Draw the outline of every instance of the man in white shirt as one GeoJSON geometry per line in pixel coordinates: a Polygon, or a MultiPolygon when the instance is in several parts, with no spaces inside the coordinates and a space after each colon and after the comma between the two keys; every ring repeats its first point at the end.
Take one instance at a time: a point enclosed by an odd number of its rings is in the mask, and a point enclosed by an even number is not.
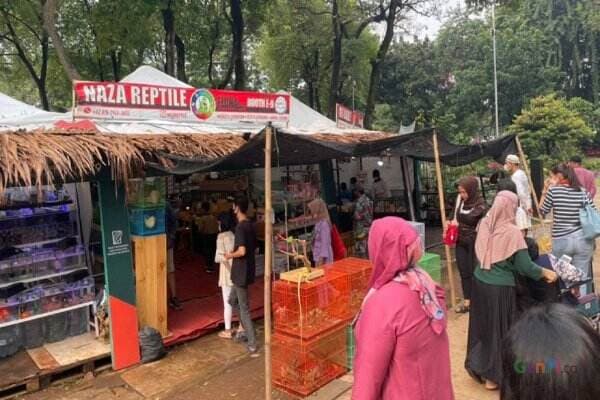
{"type": "Polygon", "coordinates": [[[374,199],[386,199],[391,197],[391,194],[388,188],[386,183],[381,178],[379,170],[373,170],[373,179],[372,194],[374,199]]]}
{"type": "Polygon", "coordinates": [[[532,213],[532,205],[531,192],[528,178],[524,171],[520,167],[520,161],[518,156],[514,155],[507,155],[504,168],[511,176],[511,180],[515,183],[517,190],[517,194],[519,198],[520,207],[526,212],[529,226],[530,224],[530,217],[532,213]]]}

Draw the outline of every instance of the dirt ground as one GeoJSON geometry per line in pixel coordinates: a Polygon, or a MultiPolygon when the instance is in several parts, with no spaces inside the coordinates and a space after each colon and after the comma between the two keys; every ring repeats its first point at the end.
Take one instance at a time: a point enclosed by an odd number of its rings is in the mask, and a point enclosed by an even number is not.
{"type": "MultiPolygon", "coordinates": [[[[249,358],[242,347],[231,342],[220,339],[215,335],[212,335],[181,345],[171,350],[166,358],[155,363],[138,366],[122,372],[105,372],[94,378],[74,379],[61,382],[43,391],[18,397],[19,400],[161,400],[233,399],[254,400],[264,399],[264,357],[249,358]]],[[[498,392],[490,392],[470,378],[463,367],[466,350],[468,323],[468,315],[460,315],[450,312],[448,328],[449,332],[452,367],[452,377],[456,400],[499,400],[498,392]]],[[[309,398],[313,400],[351,400],[351,373],[325,388],[309,398]]],[[[428,244],[441,237],[441,230],[433,228],[428,231],[428,244]]],[[[292,400],[292,397],[278,391],[273,391],[273,400],[292,400]]],[[[600,247],[597,247],[594,259],[594,271],[600,271],[600,247]]],[[[442,278],[449,300],[450,294],[447,271],[444,267],[442,278]]],[[[458,272],[454,271],[454,279],[457,290],[457,297],[460,297],[460,286],[458,272]]],[[[443,247],[433,250],[444,257],[443,247]]],[[[596,283],[600,285],[600,273],[596,273],[596,283]]],[[[600,196],[596,202],[600,205],[600,196]]]]}
{"type": "MultiPolygon", "coordinates": [[[[157,362],[132,368],[123,372],[105,372],[94,378],[64,381],[43,391],[18,397],[21,400],[160,400],[232,399],[255,400],[264,399],[264,360],[263,356],[253,359],[247,356],[243,348],[229,341],[220,340],[215,334],[175,347],[166,358],[157,362]]],[[[451,349],[453,382],[457,400],[497,400],[499,395],[487,391],[468,376],[462,367],[465,354],[468,316],[457,316],[452,313],[449,325],[451,349]]],[[[351,396],[351,375],[309,398],[316,400],[349,400],[351,396]]],[[[272,394],[275,400],[293,400],[292,396],[276,391],[272,394]]]]}

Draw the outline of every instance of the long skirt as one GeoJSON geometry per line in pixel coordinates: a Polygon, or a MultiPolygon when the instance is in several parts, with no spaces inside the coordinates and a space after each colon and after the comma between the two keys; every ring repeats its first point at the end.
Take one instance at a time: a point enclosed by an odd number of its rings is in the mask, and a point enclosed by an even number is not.
{"type": "Polygon", "coordinates": [[[472,299],[470,313],[467,354],[465,362],[465,367],[471,376],[481,379],[486,379],[498,384],[502,381],[502,343],[513,323],[518,318],[515,287],[490,285],[473,278],[472,299]]]}

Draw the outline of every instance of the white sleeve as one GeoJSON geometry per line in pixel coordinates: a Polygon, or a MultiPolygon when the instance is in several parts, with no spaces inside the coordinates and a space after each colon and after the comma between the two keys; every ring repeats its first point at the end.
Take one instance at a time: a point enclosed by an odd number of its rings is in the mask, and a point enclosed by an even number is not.
{"type": "Polygon", "coordinates": [[[528,179],[525,173],[521,171],[522,172],[515,177],[514,181],[516,185],[517,189],[518,196],[520,201],[520,205],[527,210],[532,208],[531,193],[530,191],[528,179]]]}
{"type": "Polygon", "coordinates": [[[220,263],[225,261],[224,254],[226,253],[224,244],[225,240],[224,239],[220,234],[217,239],[217,243],[215,257],[215,263],[220,263]]]}

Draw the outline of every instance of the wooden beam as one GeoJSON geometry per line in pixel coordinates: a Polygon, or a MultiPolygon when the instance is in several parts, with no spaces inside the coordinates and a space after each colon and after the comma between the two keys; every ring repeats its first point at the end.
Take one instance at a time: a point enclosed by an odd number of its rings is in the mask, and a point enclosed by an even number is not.
{"type": "Polygon", "coordinates": [[[541,216],[540,207],[539,201],[533,185],[533,180],[532,180],[527,160],[525,154],[523,150],[518,136],[515,136],[515,140],[521,162],[528,178],[529,184],[530,192],[533,197],[536,210],[539,216],[541,216]]]}
{"type": "Polygon", "coordinates": [[[271,331],[272,327],[271,314],[271,278],[273,255],[273,224],[272,216],[273,212],[272,205],[272,141],[273,129],[270,123],[265,132],[265,229],[265,259],[264,282],[264,298],[265,354],[265,400],[272,400],[272,374],[271,351],[271,331]]]}
{"type": "MultiPolygon", "coordinates": [[[[412,195],[412,191],[410,185],[410,181],[407,174],[408,168],[406,157],[400,157],[402,175],[403,179],[403,183],[405,194],[405,199],[407,200],[409,209],[409,214],[412,221],[416,221],[416,215],[412,195]]],[[[425,242],[423,245],[425,246],[425,242]]]]}
{"type": "Polygon", "coordinates": [[[168,336],[167,319],[167,244],[166,234],[150,236],[145,237],[139,236],[133,236],[136,278],[136,301],[138,305],[138,319],[140,326],[148,326],[158,330],[163,337],[168,336]]]}
{"type": "MultiPolygon", "coordinates": [[[[447,225],[447,220],[445,212],[445,201],[440,159],[437,135],[437,133],[434,129],[433,137],[433,141],[437,181],[437,185],[442,223],[443,228],[446,229],[447,225]]],[[[445,251],[447,263],[448,275],[450,285],[451,299],[451,303],[453,310],[456,306],[456,294],[452,259],[449,245],[445,245],[445,251]]]]}

